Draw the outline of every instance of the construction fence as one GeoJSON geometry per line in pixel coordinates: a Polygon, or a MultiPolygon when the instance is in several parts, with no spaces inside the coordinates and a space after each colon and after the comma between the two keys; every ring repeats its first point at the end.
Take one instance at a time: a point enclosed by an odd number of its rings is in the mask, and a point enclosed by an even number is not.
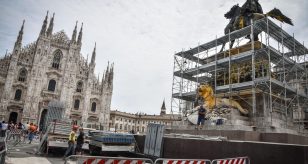
{"type": "Polygon", "coordinates": [[[156,159],[153,163],[153,160],[148,158],[136,158],[116,157],[111,157],[93,156],[89,156],[74,155],[67,157],[65,160],[65,164],[146,164],[144,163],[151,164],[224,164],[228,163],[245,164],[250,164],[250,162],[249,157],[238,157],[234,158],[218,159],[211,160],[207,159],[178,159],[160,158],[156,159]]]}

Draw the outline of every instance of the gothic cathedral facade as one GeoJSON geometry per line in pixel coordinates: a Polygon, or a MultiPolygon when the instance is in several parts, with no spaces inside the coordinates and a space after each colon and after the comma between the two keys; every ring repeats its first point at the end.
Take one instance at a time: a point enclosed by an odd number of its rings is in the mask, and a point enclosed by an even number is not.
{"type": "Polygon", "coordinates": [[[48,103],[52,101],[59,101],[64,103],[65,113],[64,118],[69,119],[78,124],[85,124],[89,127],[93,127],[94,124],[107,129],[109,125],[111,99],[113,91],[113,64],[107,67],[101,80],[95,76],[94,71],[96,63],[95,61],[96,55],[96,44],[92,53],[91,60],[85,59],[80,52],[82,45],[82,24],[77,37],[77,22],[71,38],[66,35],[64,31],[53,33],[54,19],[54,15],[52,16],[48,26],[48,12],[42,26],[38,39],[34,42],[26,46],[22,47],[22,42],[24,22],[19,33],[12,52],[0,59],[0,120],[18,122],[32,122],[41,125],[45,118],[48,108],[48,103]]]}

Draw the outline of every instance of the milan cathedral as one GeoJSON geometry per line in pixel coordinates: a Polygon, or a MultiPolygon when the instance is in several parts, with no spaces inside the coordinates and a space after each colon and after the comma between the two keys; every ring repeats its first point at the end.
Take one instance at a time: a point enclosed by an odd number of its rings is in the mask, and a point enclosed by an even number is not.
{"type": "Polygon", "coordinates": [[[5,121],[14,122],[33,122],[39,125],[43,123],[47,113],[49,102],[56,100],[64,103],[65,111],[65,118],[70,119],[78,124],[86,124],[88,125],[99,124],[107,129],[109,125],[110,109],[111,100],[113,89],[113,64],[107,66],[101,81],[94,73],[96,62],[95,63],[96,53],[96,44],[93,50],[91,60],[85,59],[81,53],[83,29],[82,24],[77,37],[77,22],[71,38],[66,35],[64,31],[53,33],[54,19],[54,13],[50,20],[48,25],[48,11],[45,18],[37,40],[25,46],[22,46],[22,40],[25,21],[24,20],[20,30],[12,52],[5,55],[0,61],[0,119],[5,121]]]}

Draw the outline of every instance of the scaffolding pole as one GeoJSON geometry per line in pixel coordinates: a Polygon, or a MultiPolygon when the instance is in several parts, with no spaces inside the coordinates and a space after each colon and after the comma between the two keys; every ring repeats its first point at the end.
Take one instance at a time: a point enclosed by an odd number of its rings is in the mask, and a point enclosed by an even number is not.
{"type": "Polygon", "coordinates": [[[253,81],[252,88],[252,99],[253,113],[253,117],[257,116],[256,115],[256,102],[255,98],[256,100],[255,85],[255,55],[254,38],[254,22],[251,18],[251,37],[250,35],[251,41],[252,57],[252,83],[253,81]]]}

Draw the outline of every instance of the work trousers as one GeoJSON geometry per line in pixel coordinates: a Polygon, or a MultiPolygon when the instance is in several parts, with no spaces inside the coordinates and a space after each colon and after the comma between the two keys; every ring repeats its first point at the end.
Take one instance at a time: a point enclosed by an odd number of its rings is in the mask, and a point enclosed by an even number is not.
{"type": "Polygon", "coordinates": [[[75,155],[75,144],[71,141],[68,142],[68,147],[66,151],[64,156],[66,157],[70,155],[75,155]]]}

